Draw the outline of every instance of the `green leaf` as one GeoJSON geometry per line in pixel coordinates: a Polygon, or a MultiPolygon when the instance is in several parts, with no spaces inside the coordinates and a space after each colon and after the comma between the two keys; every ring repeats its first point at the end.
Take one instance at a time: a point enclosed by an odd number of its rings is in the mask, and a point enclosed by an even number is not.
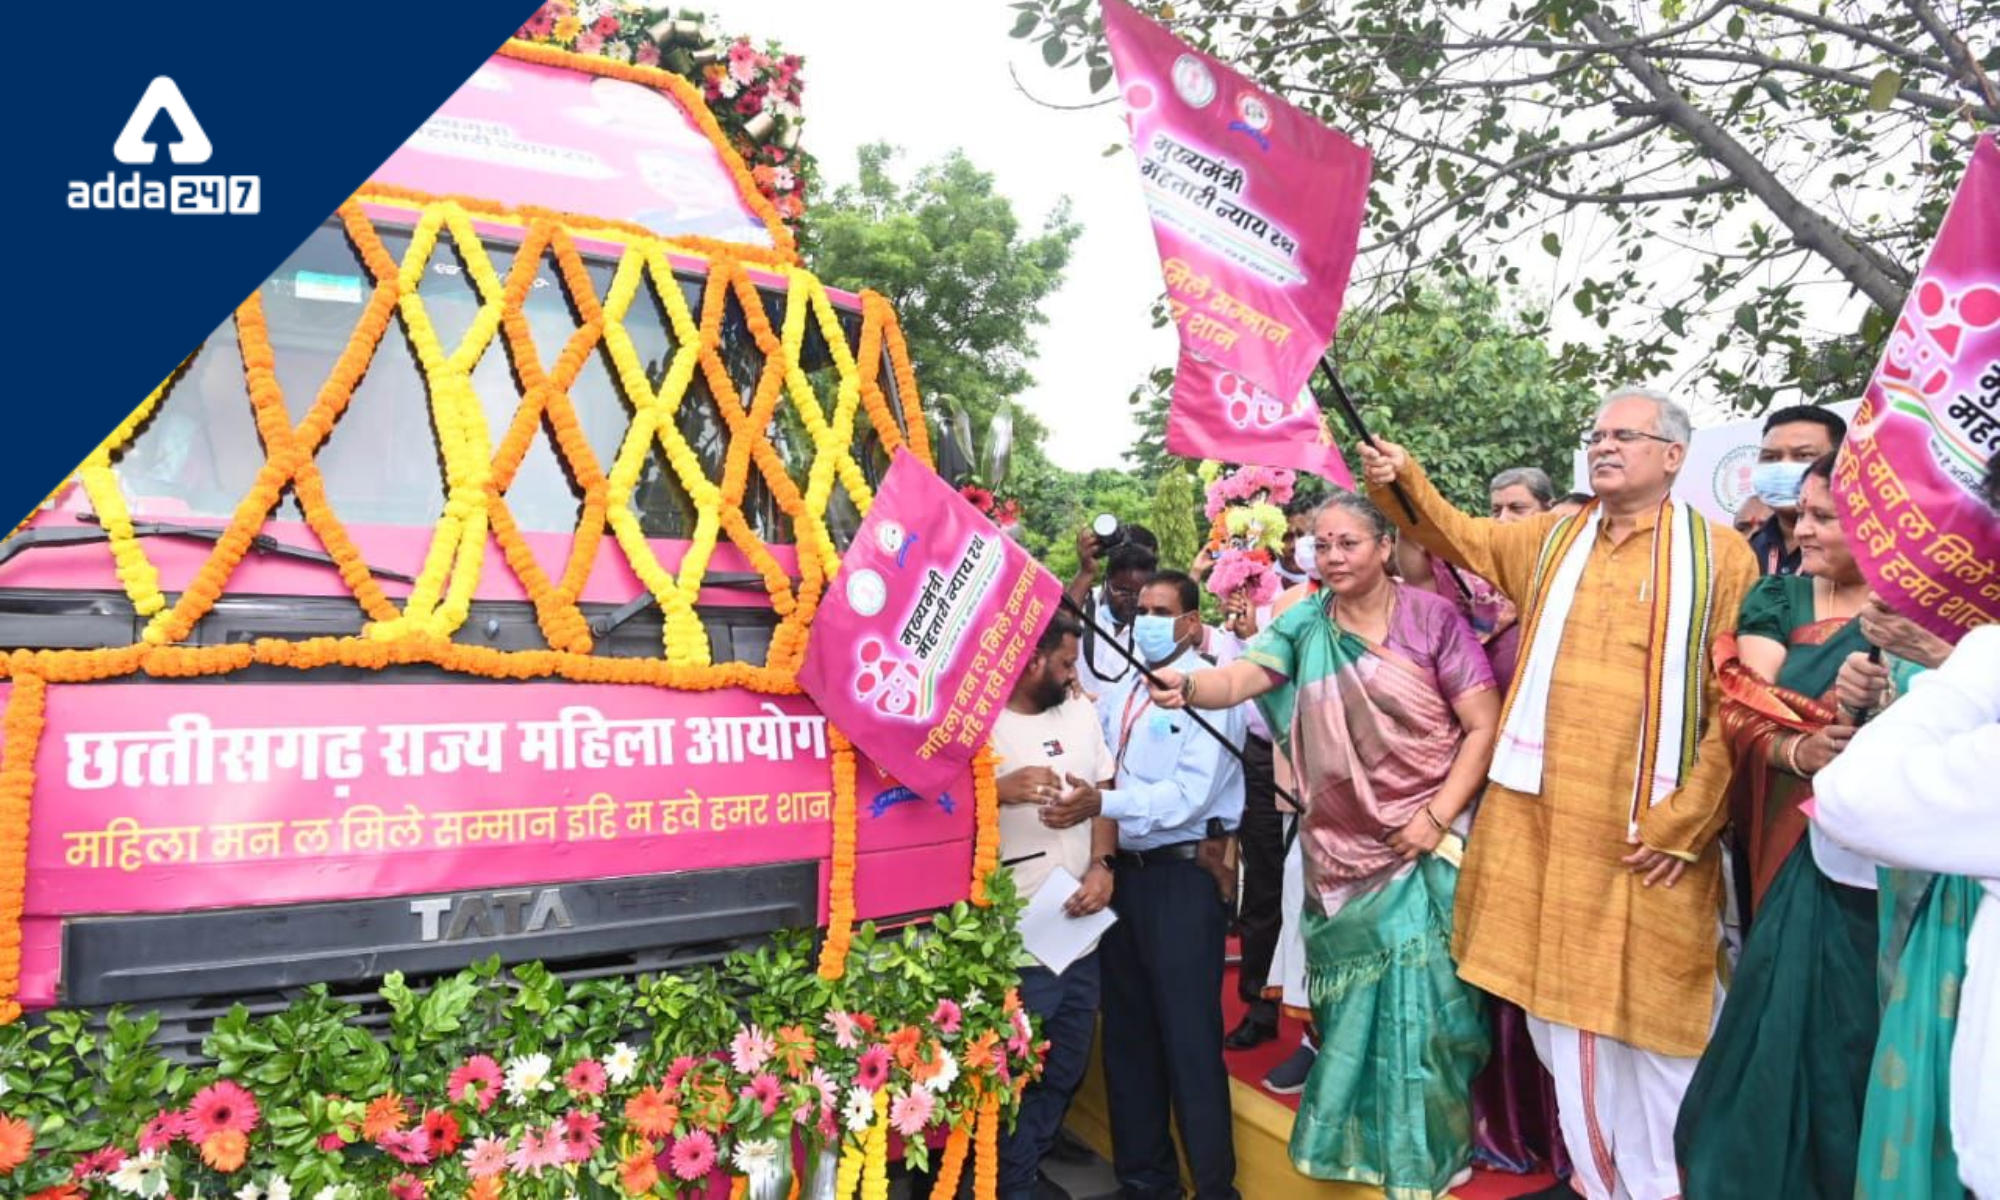
{"type": "Polygon", "coordinates": [[[1020,15],[1010,34],[1012,38],[1023,39],[1029,36],[1039,24],[1039,18],[1036,12],[1030,11],[1023,11],[1020,15]]]}
{"type": "Polygon", "coordinates": [[[1561,240],[1555,232],[1547,232],[1541,240],[1541,246],[1549,255],[1559,257],[1561,253],[1561,240]]]}
{"type": "Polygon", "coordinates": [[[1686,314],[1677,306],[1667,308],[1661,313],[1661,320],[1675,336],[1685,336],[1686,314]]]}
{"type": "Polygon", "coordinates": [[[1777,79],[1767,76],[1758,81],[1758,86],[1781,107],[1789,109],[1790,105],[1789,95],[1786,90],[1777,79]]]}
{"type": "Polygon", "coordinates": [[[1757,311],[1754,305],[1745,303],[1738,306],[1734,313],[1734,322],[1737,327],[1754,335],[1759,331],[1759,319],[1757,311]]]}
{"type": "Polygon", "coordinates": [[[1042,56],[1046,65],[1052,68],[1059,66],[1066,56],[1067,46],[1060,34],[1052,34],[1042,42],[1042,56]]]}
{"type": "Polygon", "coordinates": [[[1746,24],[1741,14],[1732,14],[1727,23],[1726,29],[1729,37],[1734,40],[1741,40],[1746,30],[1746,24]]]}
{"type": "Polygon", "coordinates": [[[1101,90],[1110,83],[1113,76],[1113,70],[1108,64],[1091,68],[1089,75],[1089,88],[1093,93],[1101,90]]]}
{"type": "Polygon", "coordinates": [[[1881,71],[1873,79],[1867,97],[1867,104],[1870,109],[1878,112],[1885,111],[1891,107],[1902,87],[1902,75],[1892,67],[1881,71]]]}

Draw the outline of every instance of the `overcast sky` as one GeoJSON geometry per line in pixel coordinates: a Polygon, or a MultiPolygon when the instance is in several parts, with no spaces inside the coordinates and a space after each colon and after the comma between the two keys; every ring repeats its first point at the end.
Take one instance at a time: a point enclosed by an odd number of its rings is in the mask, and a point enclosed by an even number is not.
{"type": "Polygon", "coordinates": [[[1039,105],[1018,90],[1009,73],[1010,61],[1043,101],[1068,104],[1088,102],[1083,71],[1050,72],[1042,65],[1036,45],[1008,38],[1014,14],[1001,0],[875,0],[852,6],[818,0],[714,0],[714,21],[726,32],[777,40],[789,51],[805,55],[804,144],[819,158],[827,187],[853,180],[857,146],[882,139],[905,148],[904,172],[961,147],[995,182],[1030,229],[1066,194],[1083,229],[1063,288],[1044,305],[1049,322],[1039,330],[1040,355],[1031,366],[1039,384],[1021,400],[1054,431],[1045,448],[1051,460],[1068,469],[1116,467],[1137,433],[1125,398],[1149,371],[1174,359],[1174,335],[1151,327],[1148,306],[1164,287],[1130,153],[1104,157],[1103,150],[1125,138],[1125,128],[1113,106],[1062,112],[1039,105]]]}

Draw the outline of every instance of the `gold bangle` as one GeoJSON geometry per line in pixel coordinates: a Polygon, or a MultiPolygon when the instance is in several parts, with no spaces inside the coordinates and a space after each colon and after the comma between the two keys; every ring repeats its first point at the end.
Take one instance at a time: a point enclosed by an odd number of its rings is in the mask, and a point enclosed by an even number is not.
{"type": "Polygon", "coordinates": [[[1427,804],[1422,806],[1422,811],[1425,816],[1439,833],[1443,833],[1447,831],[1447,826],[1439,820],[1427,804]]]}
{"type": "Polygon", "coordinates": [[[1786,743],[1783,752],[1785,761],[1784,765],[1789,772],[1800,778],[1808,778],[1808,773],[1803,770],[1798,760],[1798,749],[1801,743],[1806,739],[1807,735],[1802,733],[1795,733],[1786,743]]]}

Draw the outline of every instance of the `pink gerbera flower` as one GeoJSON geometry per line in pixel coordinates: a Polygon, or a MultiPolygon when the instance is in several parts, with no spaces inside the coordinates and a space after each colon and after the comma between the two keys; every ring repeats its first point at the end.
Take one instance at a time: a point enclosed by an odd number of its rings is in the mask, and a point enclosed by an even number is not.
{"type": "Polygon", "coordinates": [[[782,1097],[781,1086],[775,1077],[767,1072],[756,1076],[751,1083],[740,1090],[739,1095],[743,1098],[754,1100],[759,1104],[764,1115],[769,1116],[774,1115],[782,1097]]]}
{"type": "Polygon", "coordinates": [[[186,1133],[183,1114],[178,1111],[162,1111],[146,1123],[138,1136],[138,1145],[141,1150],[158,1152],[166,1148],[186,1133]]]}
{"type": "Polygon", "coordinates": [[[509,1155],[508,1162],[514,1173],[539,1177],[543,1168],[560,1166],[564,1160],[564,1150],[561,1135],[556,1126],[551,1125],[544,1134],[538,1135],[531,1127],[523,1132],[520,1145],[509,1155]]]}
{"type": "Polygon", "coordinates": [[[641,43],[636,53],[634,61],[639,65],[648,66],[658,65],[660,58],[660,54],[657,44],[649,39],[641,43]]]}
{"type": "Polygon", "coordinates": [[[963,1014],[959,1005],[950,999],[946,998],[939,1001],[930,1019],[939,1033],[949,1036],[957,1033],[961,1027],[963,1014]]]}
{"type": "Polygon", "coordinates": [[[705,1178],[713,1169],[716,1159],[716,1149],[714,1141],[710,1134],[702,1130],[695,1130],[675,1142],[671,1150],[670,1159],[673,1172],[679,1179],[690,1182],[705,1178]]]}
{"type": "Polygon", "coordinates": [[[90,1153],[77,1161],[73,1168],[73,1178],[78,1180],[107,1175],[119,1168],[127,1157],[123,1150],[115,1146],[106,1146],[90,1153]]]}
{"type": "Polygon", "coordinates": [[[928,1089],[914,1088],[906,1093],[900,1093],[894,1098],[890,1111],[891,1126],[905,1139],[913,1139],[919,1136],[932,1117],[934,1110],[934,1099],[928,1089]]]}
{"type": "Polygon", "coordinates": [[[574,1094],[580,1096],[595,1096],[603,1094],[606,1084],[606,1074],[604,1068],[596,1060],[586,1058],[575,1064],[565,1077],[565,1086],[574,1094]]]}
{"type": "Polygon", "coordinates": [[[836,1102],[836,1087],[831,1078],[823,1069],[815,1066],[804,1082],[815,1093],[794,1112],[793,1121],[798,1124],[809,1124],[817,1115],[831,1112],[836,1102]]]}
{"type": "Polygon", "coordinates": [[[753,1024],[739,1030],[731,1042],[732,1064],[737,1071],[746,1074],[753,1074],[762,1070],[776,1049],[774,1040],[757,1026],[753,1024]]]}
{"type": "Polygon", "coordinates": [[[388,1190],[393,1200],[425,1200],[427,1190],[425,1182],[411,1174],[405,1173],[398,1176],[390,1183],[388,1190]]]}
{"type": "Polygon", "coordinates": [[[506,1139],[483,1136],[475,1141],[462,1155],[468,1175],[475,1179],[497,1176],[506,1170],[508,1163],[508,1152],[506,1139]]]}
{"type": "Polygon", "coordinates": [[[859,1045],[859,1023],[855,1017],[845,1011],[833,1010],[826,1014],[825,1021],[834,1035],[837,1046],[842,1049],[855,1050],[859,1045]]]}
{"type": "Polygon", "coordinates": [[[447,1086],[448,1096],[453,1103],[474,1103],[481,1113],[487,1111],[497,1098],[503,1082],[503,1074],[497,1062],[488,1055],[474,1055],[448,1077],[447,1086]]]}
{"type": "Polygon", "coordinates": [[[674,1059],[669,1068],[664,1079],[663,1090],[669,1093],[676,1092],[687,1074],[698,1064],[698,1060],[692,1056],[682,1055],[674,1059]]]}
{"type": "Polygon", "coordinates": [[[250,1093],[232,1081],[220,1080],[198,1091],[185,1113],[184,1126],[193,1140],[201,1141],[215,1133],[225,1130],[233,1130],[247,1135],[255,1130],[259,1117],[258,1106],[250,1093]]]}
{"type": "Polygon", "coordinates": [[[570,1162],[585,1162],[601,1144],[599,1133],[603,1125],[602,1119],[596,1114],[572,1110],[563,1117],[560,1126],[560,1143],[565,1159],[570,1162]]]}
{"type": "Polygon", "coordinates": [[[385,1131],[376,1138],[376,1145],[405,1165],[418,1166],[427,1165],[431,1159],[431,1138],[429,1133],[420,1127],[405,1131],[385,1131]]]}
{"type": "Polygon", "coordinates": [[[890,1057],[886,1046],[876,1045],[863,1052],[858,1061],[855,1080],[857,1086],[871,1092],[878,1090],[886,1083],[890,1069],[890,1057]]]}

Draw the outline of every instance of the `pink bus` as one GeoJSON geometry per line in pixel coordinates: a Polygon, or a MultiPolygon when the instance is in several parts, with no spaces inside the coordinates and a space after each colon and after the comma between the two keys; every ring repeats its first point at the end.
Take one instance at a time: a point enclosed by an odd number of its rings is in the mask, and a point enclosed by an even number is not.
{"type": "MultiPolygon", "coordinates": [[[[886,304],[820,287],[769,249],[784,242],[682,103],[635,82],[504,54],[493,58],[336,217],[317,230],[186,361],[96,478],[71,482],[0,550],[0,647],[68,652],[141,646],[259,646],[255,660],[187,679],[156,669],[48,682],[31,807],[18,1000],[27,1007],[139,1004],[162,1012],[161,1042],[190,1048],[232,1002],[267,1011],[314,982],[364,1001],[385,971],[429,978],[486,957],[541,961],[570,978],[674,969],[827,917],[832,790],[826,720],[787,685],[795,618],[867,503],[829,456],[848,460],[872,488],[895,440],[925,443],[886,304]],[[463,618],[446,621],[451,646],[492,651],[478,675],[378,636],[412,604],[448,524],[466,519],[448,434],[496,455],[483,553],[447,557],[463,618]],[[421,362],[426,326],[447,354],[480,342],[465,369],[485,430],[452,427],[441,388],[453,365],[421,362]],[[357,360],[365,366],[301,478],[310,415],[357,360]],[[273,477],[287,480],[238,562],[225,532],[273,477]],[[784,377],[783,395],[762,428],[748,423],[767,365],[784,377]],[[589,631],[550,669],[551,632],[567,613],[589,631]],[[675,643],[662,594],[698,621],[698,644],[675,643]],[[692,690],[665,684],[739,663],[734,685],[692,690]],[[718,360],[687,371],[705,312],[718,360]],[[403,296],[385,329],[368,329],[383,288],[403,296]],[[220,580],[183,633],[168,618],[220,580]],[[270,647],[278,641],[322,654],[308,670],[270,647]],[[718,504],[732,471],[748,471],[738,505],[718,504]],[[659,665],[644,682],[612,669],[619,659],[659,665]],[[281,395],[289,436],[254,399],[281,395]]],[[[970,782],[932,803],[901,789],[864,759],[859,766],[856,916],[884,920],[924,914],[965,896],[974,834],[970,782]]]]}

